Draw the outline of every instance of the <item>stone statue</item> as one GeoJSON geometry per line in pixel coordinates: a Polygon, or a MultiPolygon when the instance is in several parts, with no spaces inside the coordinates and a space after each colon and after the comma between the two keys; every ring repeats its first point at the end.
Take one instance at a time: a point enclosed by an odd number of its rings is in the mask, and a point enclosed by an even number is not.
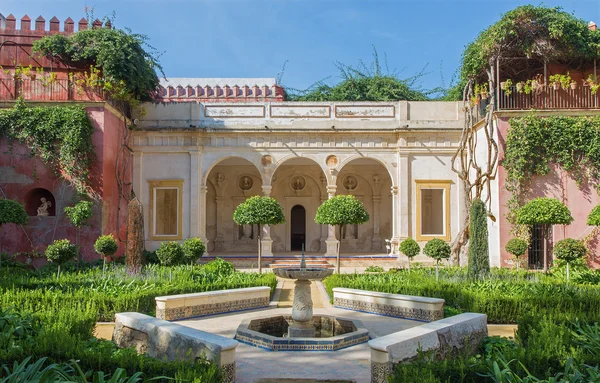
{"type": "Polygon", "coordinates": [[[221,172],[217,173],[216,180],[217,187],[221,187],[225,179],[225,177],[221,172]]]}
{"type": "Polygon", "coordinates": [[[37,212],[37,216],[49,216],[49,214],[48,209],[52,206],[51,202],[46,200],[46,198],[42,197],[40,201],[41,201],[42,204],[38,207],[37,212]]]}

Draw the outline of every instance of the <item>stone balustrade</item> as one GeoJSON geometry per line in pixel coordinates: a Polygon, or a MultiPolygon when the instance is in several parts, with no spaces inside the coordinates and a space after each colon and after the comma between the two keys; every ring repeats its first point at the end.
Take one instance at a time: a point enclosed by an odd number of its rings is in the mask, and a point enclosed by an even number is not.
{"type": "Polygon", "coordinates": [[[419,352],[432,353],[433,357],[440,359],[450,355],[469,353],[474,355],[484,337],[488,336],[487,323],[487,318],[486,314],[470,313],[464,313],[459,315],[439,320],[374,339],[368,342],[371,349],[371,383],[383,383],[388,381],[387,377],[393,370],[394,364],[409,362],[417,357],[419,352]]]}
{"type": "Polygon", "coordinates": [[[444,299],[385,293],[345,288],[333,288],[333,294],[334,299],[333,304],[335,307],[402,318],[425,321],[434,321],[443,318],[444,299]]]}
{"type": "Polygon", "coordinates": [[[270,306],[270,288],[266,286],[255,287],[213,291],[206,292],[156,297],[156,315],[157,319],[174,320],[223,313],[270,306]]]}
{"type": "Polygon", "coordinates": [[[203,356],[217,364],[223,371],[223,382],[231,383],[235,381],[235,350],[238,344],[235,340],[148,316],[143,314],[132,312],[116,314],[115,326],[113,334],[113,341],[120,348],[135,347],[137,351],[159,359],[165,359],[169,361],[180,360],[194,361],[203,356]]]}

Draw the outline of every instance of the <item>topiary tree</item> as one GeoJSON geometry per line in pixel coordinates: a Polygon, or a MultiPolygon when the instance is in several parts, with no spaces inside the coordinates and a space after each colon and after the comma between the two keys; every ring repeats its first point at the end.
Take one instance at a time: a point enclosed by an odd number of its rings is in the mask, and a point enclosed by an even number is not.
{"type": "Polygon", "coordinates": [[[583,242],[582,241],[570,238],[567,238],[562,240],[558,241],[554,248],[554,253],[557,258],[562,260],[566,262],[566,268],[567,282],[571,281],[570,280],[570,268],[569,270],[570,263],[586,256],[587,250],[583,242]]]}
{"type": "Polygon", "coordinates": [[[183,259],[185,263],[188,263],[192,265],[200,259],[203,255],[205,251],[205,246],[203,242],[200,238],[192,237],[185,240],[183,244],[183,249],[184,255],[183,259]]]}
{"type": "Polygon", "coordinates": [[[593,208],[589,215],[587,219],[587,225],[594,226],[600,226],[600,205],[597,205],[597,206],[593,208]]]}
{"type": "Polygon", "coordinates": [[[451,249],[449,245],[441,239],[436,238],[427,242],[423,249],[423,253],[428,256],[436,260],[436,283],[439,279],[439,274],[438,270],[439,266],[439,262],[444,259],[448,259],[451,254],[451,249]]]}
{"type": "Polygon", "coordinates": [[[405,255],[408,259],[408,267],[409,273],[411,268],[411,260],[420,253],[421,249],[419,245],[413,238],[408,238],[400,243],[399,248],[400,252],[405,255]]]}
{"type": "Polygon", "coordinates": [[[516,266],[517,272],[519,269],[519,264],[520,260],[519,258],[527,252],[528,248],[528,242],[523,239],[519,238],[513,238],[508,241],[505,247],[506,251],[511,254],[517,259],[516,266]]]}
{"type": "MultiPolygon", "coordinates": [[[[352,195],[338,195],[323,202],[318,209],[315,218],[315,222],[319,224],[333,225],[339,227],[340,237],[341,239],[342,226],[350,224],[363,224],[369,220],[369,216],[365,209],[363,204],[352,195]]],[[[340,249],[338,240],[336,252],[336,259],[337,261],[336,268],[338,275],[340,272],[340,249]]]]}
{"type": "MultiPolygon", "coordinates": [[[[543,237],[547,242],[549,235],[549,230],[552,225],[559,224],[568,225],[574,220],[568,208],[556,198],[540,197],[529,201],[516,212],[516,223],[524,225],[542,225],[543,237]]],[[[544,254],[544,270],[547,270],[548,266],[547,254],[544,254]]]]}
{"type": "Polygon", "coordinates": [[[480,278],[488,274],[490,269],[489,258],[489,252],[486,205],[479,199],[475,199],[471,205],[470,214],[470,238],[469,253],[468,274],[469,278],[480,278]]]}
{"type": "Polygon", "coordinates": [[[60,271],[61,265],[70,260],[74,259],[77,255],[78,251],[77,246],[73,244],[67,239],[60,240],[56,240],[46,248],[45,254],[48,260],[58,265],[57,278],[60,276],[60,271]]]}
{"type": "Polygon", "coordinates": [[[106,257],[114,255],[118,249],[118,245],[114,237],[110,235],[102,235],[95,241],[94,245],[94,249],[97,253],[101,255],[103,260],[103,277],[105,273],[106,261],[106,257]]]}
{"type": "MultiPolygon", "coordinates": [[[[156,251],[157,256],[162,266],[174,266],[182,263],[184,259],[184,254],[183,247],[177,242],[172,241],[170,242],[162,242],[159,247],[156,251]]],[[[170,281],[172,279],[172,268],[169,268],[170,281]]]]}
{"type": "Polygon", "coordinates": [[[258,272],[262,273],[262,267],[261,235],[260,235],[262,226],[267,225],[273,225],[280,224],[285,222],[284,213],[279,203],[274,198],[261,196],[255,196],[249,198],[238,206],[235,210],[233,216],[234,221],[239,225],[258,225],[258,272]]]}
{"type": "MultiPolygon", "coordinates": [[[[0,228],[5,224],[13,224],[22,225],[27,224],[28,220],[28,216],[23,206],[19,203],[13,200],[7,199],[0,199],[0,228]]],[[[1,254],[2,253],[0,246],[0,268],[2,264],[1,254]]]]}
{"type": "Polygon", "coordinates": [[[69,220],[76,228],[76,245],[79,245],[80,229],[85,225],[87,225],[87,221],[92,217],[93,213],[92,208],[94,203],[90,201],[81,200],[73,206],[69,206],[64,208],[65,213],[69,220]]]}

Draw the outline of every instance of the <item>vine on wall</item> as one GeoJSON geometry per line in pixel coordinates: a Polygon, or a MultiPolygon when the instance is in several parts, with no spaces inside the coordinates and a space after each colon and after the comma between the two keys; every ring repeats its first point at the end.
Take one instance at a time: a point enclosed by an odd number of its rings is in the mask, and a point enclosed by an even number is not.
{"type": "Polygon", "coordinates": [[[93,127],[84,107],[76,105],[60,106],[28,107],[23,100],[18,100],[13,108],[0,110],[0,137],[26,145],[31,151],[31,156],[39,156],[43,162],[49,165],[74,186],[78,193],[92,195],[92,190],[90,186],[89,171],[95,158],[94,146],[92,142],[93,127]]]}

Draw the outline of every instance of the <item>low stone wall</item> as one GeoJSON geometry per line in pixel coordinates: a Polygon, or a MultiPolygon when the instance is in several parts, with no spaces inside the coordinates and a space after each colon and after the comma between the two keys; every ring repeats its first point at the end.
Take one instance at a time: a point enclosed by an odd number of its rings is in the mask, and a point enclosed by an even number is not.
{"type": "Polygon", "coordinates": [[[417,357],[419,351],[430,352],[432,357],[439,359],[461,353],[475,354],[483,338],[488,335],[486,314],[470,313],[464,313],[459,315],[432,322],[371,340],[369,344],[371,351],[371,383],[387,383],[387,377],[393,370],[393,364],[409,362],[417,357]]]}
{"type": "Polygon", "coordinates": [[[223,371],[224,377],[223,382],[230,383],[235,382],[235,349],[239,343],[235,340],[148,316],[140,313],[130,312],[126,313],[117,313],[113,337],[113,342],[120,348],[135,347],[138,353],[143,353],[158,359],[195,361],[203,355],[208,359],[216,363],[223,371]]]}
{"type": "Polygon", "coordinates": [[[409,319],[427,321],[434,321],[443,318],[444,299],[384,293],[346,288],[333,288],[333,304],[335,307],[348,309],[359,311],[409,319]]]}
{"type": "Polygon", "coordinates": [[[266,286],[213,291],[198,293],[184,294],[168,296],[156,297],[156,317],[160,319],[169,320],[183,319],[193,317],[230,312],[269,306],[270,300],[270,288],[266,286]]]}

